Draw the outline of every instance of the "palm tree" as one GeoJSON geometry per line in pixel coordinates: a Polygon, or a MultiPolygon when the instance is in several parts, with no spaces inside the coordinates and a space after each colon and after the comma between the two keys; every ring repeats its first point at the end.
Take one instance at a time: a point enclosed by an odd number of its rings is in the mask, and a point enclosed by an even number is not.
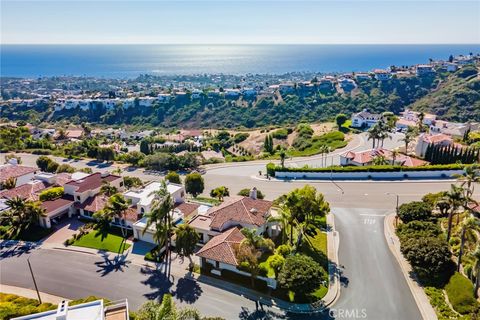
{"type": "Polygon", "coordinates": [[[405,144],[405,154],[408,154],[408,147],[410,143],[414,141],[416,136],[417,136],[417,132],[416,128],[412,127],[408,127],[407,132],[406,132],[404,137],[400,140],[403,141],[405,144]]]}
{"type": "Polygon", "coordinates": [[[453,217],[457,211],[460,206],[464,203],[463,189],[460,187],[453,184],[452,183],[450,191],[448,191],[446,195],[445,200],[449,203],[450,209],[448,216],[447,243],[450,239],[452,226],[453,217]]]}
{"type": "Polygon", "coordinates": [[[286,154],[285,150],[283,148],[280,150],[279,157],[280,155],[281,166],[282,168],[286,167],[283,165],[285,164],[286,154]]]}
{"type": "Polygon", "coordinates": [[[466,239],[465,239],[467,231],[474,229],[477,225],[478,227],[478,222],[475,218],[471,218],[466,220],[463,224],[461,234],[461,241],[458,259],[457,270],[457,272],[460,272],[460,268],[462,260],[463,253],[464,251],[464,247],[466,239]]]}
{"type": "Polygon", "coordinates": [[[27,201],[20,197],[14,197],[14,198],[7,200],[6,204],[10,209],[2,216],[2,220],[9,228],[7,232],[7,236],[9,239],[13,239],[26,230],[30,228],[33,224],[38,223],[40,217],[45,216],[45,210],[40,206],[39,202],[27,201]]]}
{"type": "Polygon", "coordinates": [[[475,260],[474,269],[475,276],[474,293],[475,297],[478,298],[478,290],[480,286],[480,244],[472,255],[475,260]]]}
{"type": "Polygon", "coordinates": [[[171,242],[170,235],[171,237],[171,212],[173,209],[173,200],[171,195],[167,189],[166,183],[163,180],[160,190],[155,193],[155,198],[153,202],[151,211],[146,214],[147,220],[143,233],[145,233],[151,226],[155,226],[155,230],[153,236],[155,242],[160,246],[164,245],[166,250],[167,256],[169,255],[169,250],[171,242]]]}
{"type": "Polygon", "coordinates": [[[194,252],[196,245],[200,241],[200,236],[193,227],[185,223],[178,226],[175,231],[176,236],[175,247],[177,254],[182,257],[187,257],[190,262],[188,267],[192,269],[193,263],[191,256],[194,252]]]}
{"type": "Polygon", "coordinates": [[[423,123],[424,117],[425,119],[425,114],[424,112],[420,112],[420,114],[418,116],[418,126],[419,132],[423,132],[424,127],[423,123]]]}
{"type": "Polygon", "coordinates": [[[376,141],[379,137],[379,130],[378,126],[374,125],[376,126],[371,127],[368,131],[368,135],[367,139],[370,140],[372,140],[372,148],[375,149],[376,143],[376,141]]]}
{"type": "Polygon", "coordinates": [[[101,193],[106,195],[107,196],[111,196],[117,193],[117,191],[118,191],[116,187],[111,185],[110,183],[104,181],[101,187],[100,192],[101,193]]]}
{"type": "Polygon", "coordinates": [[[461,180],[461,185],[465,190],[465,197],[467,200],[471,198],[473,196],[475,184],[480,183],[480,168],[478,164],[474,164],[470,166],[466,166],[463,174],[456,174],[455,176],[460,182],[461,180]]]}
{"type": "Polygon", "coordinates": [[[377,166],[383,165],[387,165],[388,163],[387,159],[382,155],[380,155],[373,158],[373,164],[377,166]]]}
{"type": "Polygon", "coordinates": [[[268,218],[268,222],[276,222],[280,224],[281,230],[282,243],[286,243],[288,240],[288,235],[287,231],[289,226],[291,227],[291,233],[293,233],[293,224],[292,217],[289,212],[289,211],[284,208],[280,208],[278,211],[279,215],[275,216],[271,216],[268,218]]]}
{"type": "Polygon", "coordinates": [[[126,241],[127,233],[127,228],[123,225],[125,220],[125,215],[126,211],[129,207],[130,203],[122,194],[117,193],[110,197],[106,207],[104,210],[114,219],[116,216],[120,221],[120,227],[121,231],[124,241],[126,241]]]}
{"type": "Polygon", "coordinates": [[[241,245],[246,245],[251,246],[256,249],[260,247],[263,240],[263,238],[257,234],[255,229],[243,228],[242,227],[241,232],[245,237],[242,241],[241,245]]]}
{"type": "Polygon", "coordinates": [[[152,301],[147,302],[141,306],[139,310],[137,311],[135,319],[140,320],[152,320],[150,319],[161,320],[163,319],[168,320],[198,320],[202,319],[201,315],[196,309],[192,308],[187,308],[177,309],[177,308],[170,294],[164,294],[162,300],[160,304],[158,302],[152,301]]]}
{"type": "Polygon", "coordinates": [[[393,149],[391,153],[392,157],[392,165],[395,165],[395,162],[397,158],[400,153],[398,149],[399,148],[394,148],[396,149],[393,149]]]}

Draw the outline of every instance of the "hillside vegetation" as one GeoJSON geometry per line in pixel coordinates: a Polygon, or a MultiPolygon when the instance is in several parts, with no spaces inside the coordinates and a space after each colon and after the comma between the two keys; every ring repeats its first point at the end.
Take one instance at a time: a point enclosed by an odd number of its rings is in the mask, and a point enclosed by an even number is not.
{"type": "Polygon", "coordinates": [[[477,68],[472,66],[463,68],[447,78],[440,84],[438,89],[428,94],[412,104],[411,107],[416,110],[426,112],[437,114],[441,119],[459,122],[474,121],[480,121],[480,79],[477,68]]]}
{"type": "Polygon", "coordinates": [[[480,81],[477,75],[478,69],[474,66],[466,66],[453,74],[441,73],[431,76],[394,77],[386,82],[373,79],[359,81],[356,89],[348,93],[341,93],[331,90],[308,91],[299,87],[287,95],[249,99],[234,100],[221,97],[210,97],[204,94],[198,99],[191,99],[189,95],[173,98],[167,103],[158,103],[150,107],[139,107],[137,100],[133,107],[125,109],[119,105],[108,111],[101,103],[86,111],[72,109],[53,112],[53,103],[41,105],[31,108],[26,108],[6,106],[2,108],[2,118],[13,121],[24,120],[35,124],[43,122],[78,124],[84,122],[108,125],[149,127],[184,128],[254,128],[270,126],[296,125],[301,122],[317,122],[332,121],[338,113],[350,114],[366,109],[375,112],[391,111],[397,114],[406,107],[438,114],[441,119],[459,121],[473,120],[480,121],[480,81]]]}

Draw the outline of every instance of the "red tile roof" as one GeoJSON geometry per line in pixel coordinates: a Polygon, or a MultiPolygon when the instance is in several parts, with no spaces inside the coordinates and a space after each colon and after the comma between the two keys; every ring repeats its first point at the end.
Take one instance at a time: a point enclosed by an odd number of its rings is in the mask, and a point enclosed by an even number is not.
{"type": "Polygon", "coordinates": [[[33,167],[18,165],[4,164],[6,165],[0,165],[0,182],[3,182],[11,178],[16,178],[32,173],[36,172],[38,169],[33,167]]]}
{"type": "Polygon", "coordinates": [[[175,208],[182,212],[184,217],[187,218],[199,208],[201,206],[198,204],[193,203],[189,203],[183,202],[185,203],[178,204],[175,208]]]}
{"type": "Polygon", "coordinates": [[[31,200],[35,201],[38,200],[38,192],[46,189],[49,185],[48,183],[41,181],[33,181],[35,182],[28,183],[14,188],[9,190],[4,190],[0,191],[0,198],[10,199],[14,197],[19,197],[27,200],[31,200]]]}
{"type": "Polygon", "coordinates": [[[92,212],[96,212],[101,210],[105,207],[108,202],[108,197],[107,197],[103,195],[98,195],[91,197],[87,198],[84,202],[80,204],[78,203],[75,204],[75,208],[80,209],[81,209],[92,212]]]}
{"type": "Polygon", "coordinates": [[[453,140],[451,136],[444,134],[437,134],[433,135],[422,135],[421,138],[427,143],[432,143],[434,144],[446,142],[451,143],[453,143],[453,140]]]}
{"type": "MultiPolygon", "coordinates": [[[[351,161],[362,164],[369,164],[373,161],[375,157],[381,156],[385,157],[386,160],[391,161],[393,160],[393,156],[392,151],[385,149],[380,148],[378,149],[373,149],[360,152],[355,152],[349,151],[341,156],[348,159],[351,161]]],[[[397,164],[401,163],[402,166],[406,166],[410,167],[426,165],[428,162],[423,160],[411,157],[407,155],[402,154],[398,154],[395,159],[395,163],[397,164]]]]}
{"type": "Polygon", "coordinates": [[[64,197],[53,200],[45,201],[41,203],[41,207],[45,210],[47,214],[54,211],[66,206],[69,205],[73,204],[73,198],[68,196],[64,196],[64,197]]]}
{"type": "Polygon", "coordinates": [[[84,191],[97,189],[101,187],[104,181],[107,182],[112,182],[118,179],[122,179],[122,177],[115,175],[110,174],[104,177],[101,176],[101,173],[97,172],[90,175],[82,179],[78,180],[73,180],[65,183],[69,185],[76,186],[77,188],[76,192],[84,192],[84,191]]]}
{"type": "Polygon", "coordinates": [[[272,205],[271,201],[257,199],[253,199],[249,197],[227,197],[223,203],[208,210],[208,215],[212,217],[212,221],[210,227],[217,230],[222,231],[227,222],[240,223],[244,223],[257,226],[263,225],[266,221],[268,212],[272,205]]]}
{"type": "Polygon", "coordinates": [[[238,246],[245,237],[238,228],[234,227],[214,237],[205,245],[198,251],[196,255],[200,257],[217,261],[236,266],[239,264],[236,258],[235,251],[238,246]]]}

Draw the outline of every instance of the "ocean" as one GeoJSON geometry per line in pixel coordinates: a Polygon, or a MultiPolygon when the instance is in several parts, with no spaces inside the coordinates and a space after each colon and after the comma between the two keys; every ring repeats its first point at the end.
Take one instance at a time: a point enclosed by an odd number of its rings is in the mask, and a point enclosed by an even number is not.
{"type": "Polygon", "coordinates": [[[449,55],[480,53],[480,43],[469,45],[4,45],[0,45],[1,76],[31,77],[48,76],[89,76],[109,78],[132,78],[142,74],[166,75],[211,74],[282,74],[290,72],[313,72],[324,73],[369,71],[375,68],[384,68],[394,65],[411,65],[421,63],[428,63],[429,59],[448,59],[449,55]]]}

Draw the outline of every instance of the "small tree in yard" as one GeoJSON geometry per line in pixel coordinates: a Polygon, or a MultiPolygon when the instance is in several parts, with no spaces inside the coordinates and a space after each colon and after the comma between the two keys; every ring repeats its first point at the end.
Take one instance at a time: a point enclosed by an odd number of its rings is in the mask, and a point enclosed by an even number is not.
{"type": "Polygon", "coordinates": [[[181,180],[180,176],[177,172],[173,171],[169,171],[167,175],[165,176],[165,180],[166,180],[171,183],[180,184],[181,184],[181,180]]]}
{"type": "Polygon", "coordinates": [[[219,201],[223,201],[224,197],[227,196],[227,198],[230,194],[229,195],[229,190],[228,188],[224,186],[221,186],[211,190],[210,195],[211,197],[220,199],[219,200],[219,201]]]}
{"type": "Polygon", "coordinates": [[[251,285],[253,289],[255,286],[255,279],[259,273],[259,264],[258,259],[260,256],[260,252],[251,245],[247,243],[243,243],[238,246],[236,253],[236,257],[239,263],[239,269],[249,272],[251,276],[251,285]]]}
{"type": "Polygon", "coordinates": [[[185,186],[186,192],[190,194],[195,198],[204,191],[204,181],[202,176],[198,173],[191,173],[187,175],[186,174],[185,182],[185,186]]]}
{"type": "Polygon", "coordinates": [[[399,208],[398,214],[400,219],[405,223],[413,221],[427,221],[432,219],[432,209],[428,203],[421,201],[416,201],[408,203],[402,204],[399,208]]]}
{"type": "Polygon", "coordinates": [[[310,257],[305,255],[296,255],[286,258],[285,263],[278,276],[278,282],[280,287],[292,291],[297,295],[304,298],[319,287],[326,278],[325,272],[321,266],[310,257]]]}
{"type": "Polygon", "coordinates": [[[337,115],[335,119],[337,125],[339,129],[341,128],[344,123],[345,125],[345,123],[347,120],[348,119],[346,115],[342,113],[341,113],[337,115]]]}
{"type": "Polygon", "coordinates": [[[180,224],[175,231],[176,237],[175,245],[176,245],[175,249],[178,255],[182,257],[187,257],[190,262],[188,267],[192,269],[193,263],[191,256],[194,252],[196,245],[200,239],[200,235],[195,231],[195,229],[188,224],[180,224]]]}

